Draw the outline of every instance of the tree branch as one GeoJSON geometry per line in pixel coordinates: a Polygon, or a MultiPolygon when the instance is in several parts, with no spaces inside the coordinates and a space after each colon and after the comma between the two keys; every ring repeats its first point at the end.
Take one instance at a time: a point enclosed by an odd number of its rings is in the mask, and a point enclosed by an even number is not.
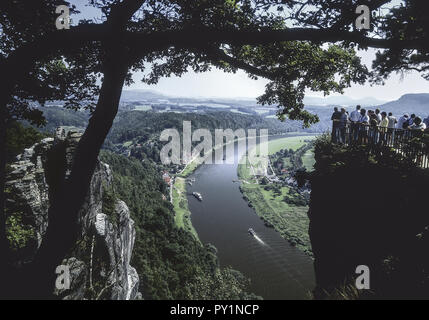
{"type": "Polygon", "coordinates": [[[204,51],[211,60],[220,61],[228,62],[227,63],[236,68],[244,70],[251,74],[265,78],[273,81],[276,77],[274,73],[260,69],[233,57],[226,54],[223,50],[215,48],[205,48],[204,51]]]}
{"type": "Polygon", "coordinates": [[[110,24],[114,27],[117,26],[124,27],[127,23],[132,17],[141,7],[144,4],[145,0],[125,0],[113,6],[112,6],[108,20],[108,24],[110,24]]]}
{"type": "MultiPolygon", "coordinates": [[[[311,41],[323,43],[348,41],[358,44],[363,47],[370,47],[384,49],[390,48],[409,49],[429,49],[429,43],[417,40],[403,40],[381,39],[366,37],[360,32],[341,31],[328,29],[300,28],[290,28],[282,30],[245,31],[237,30],[217,30],[213,29],[193,30],[164,31],[148,33],[124,31],[116,35],[118,40],[117,46],[129,46],[139,58],[147,52],[161,50],[173,46],[179,46],[192,48],[211,43],[227,43],[237,45],[255,45],[286,41],[311,41]]],[[[94,42],[107,42],[112,39],[111,30],[107,23],[92,25],[85,25],[74,27],[69,30],[61,30],[43,36],[36,41],[27,44],[16,50],[8,57],[0,62],[0,73],[8,75],[8,80],[13,82],[24,76],[35,62],[57,52],[59,53],[94,42]]]]}

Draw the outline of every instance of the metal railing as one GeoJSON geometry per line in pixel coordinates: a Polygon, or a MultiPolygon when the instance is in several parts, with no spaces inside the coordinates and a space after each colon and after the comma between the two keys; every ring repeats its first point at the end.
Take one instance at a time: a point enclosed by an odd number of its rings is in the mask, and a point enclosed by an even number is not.
{"type": "Polygon", "coordinates": [[[411,159],[419,166],[425,168],[429,168],[429,149],[428,145],[419,139],[423,137],[424,131],[420,130],[407,129],[389,128],[364,124],[347,122],[345,125],[340,122],[333,122],[332,133],[332,142],[347,145],[360,145],[381,146],[390,147],[394,149],[399,153],[411,159]]]}

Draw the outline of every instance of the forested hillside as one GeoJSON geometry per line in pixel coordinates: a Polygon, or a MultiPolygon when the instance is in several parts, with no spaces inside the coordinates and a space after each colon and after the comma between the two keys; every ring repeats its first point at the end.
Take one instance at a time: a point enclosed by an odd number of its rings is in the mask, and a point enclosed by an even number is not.
{"type": "MultiPolygon", "coordinates": [[[[46,124],[38,129],[45,132],[52,133],[57,127],[62,126],[71,126],[79,128],[83,128],[87,125],[89,117],[89,112],[85,111],[76,111],[72,110],[59,106],[45,106],[43,107],[39,106],[38,109],[43,112],[43,115],[46,120],[46,124]]],[[[28,123],[24,121],[25,124],[28,125],[28,123]]]]}
{"type": "Polygon", "coordinates": [[[101,155],[101,160],[111,165],[114,175],[114,195],[129,203],[131,215],[136,224],[136,240],[132,263],[135,267],[140,277],[141,291],[145,299],[245,299],[255,297],[246,293],[247,280],[237,271],[228,268],[220,269],[216,254],[216,248],[210,245],[203,246],[187,231],[174,226],[174,213],[170,202],[163,200],[165,186],[154,164],[149,161],[141,162],[133,158],[128,158],[105,151],[101,155]]]}
{"type": "Polygon", "coordinates": [[[219,129],[225,129],[229,128],[234,130],[240,128],[247,129],[257,129],[266,128],[272,134],[290,131],[295,128],[289,128],[285,126],[279,121],[271,121],[259,116],[246,115],[229,112],[213,112],[204,114],[190,113],[160,113],[136,111],[121,112],[116,119],[108,137],[108,140],[113,143],[121,143],[132,139],[136,137],[144,137],[153,134],[159,134],[163,129],[175,128],[182,131],[183,121],[191,121],[193,129],[202,128],[206,128],[210,130],[219,129]]]}
{"type": "Polygon", "coordinates": [[[166,143],[159,140],[160,133],[166,129],[177,129],[181,135],[183,128],[183,121],[191,121],[192,131],[201,128],[207,129],[211,131],[213,137],[215,129],[230,129],[235,130],[241,128],[246,131],[250,129],[268,129],[268,134],[277,134],[294,131],[298,131],[301,125],[290,126],[281,122],[277,119],[267,119],[260,116],[248,115],[219,111],[207,113],[157,113],[149,111],[130,111],[126,112],[122,112],[118,115],[106,140],[104,146],[105,149],[120,154],[131,155],[141,160],[148,158],[160,163],[159,157],[161,148],[166,143]]]}

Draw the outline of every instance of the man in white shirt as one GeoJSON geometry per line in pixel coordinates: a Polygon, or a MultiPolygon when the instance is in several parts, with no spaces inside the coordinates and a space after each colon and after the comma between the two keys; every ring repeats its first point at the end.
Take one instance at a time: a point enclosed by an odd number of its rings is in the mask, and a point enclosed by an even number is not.
{"type": "Polygon", "coordinates": [[[358,140],[359,128],[359,123],[358,125],[361,116],[360,109],[361,111],[361,106],[359,105],[357,105],[355,110],[352,112],[351,112],[349,120],[351,121],[351,135],[352,141],[356,141],[358,140]]]}
{"type": "Polygon", "coordinates": [[[408,114],[404,114],[398,121],[397,125],[397,129],[403,129],[403,126],[406,121],[407,123],[409,119],[409,115],[408,114]]]}
{"type": "Polygon", "coordinates": [[[398,121],[397,120],[395,116],[394,117],[391,111],[388,115],[388,128],[390,129],[394,129],[398,121]]]}
{"type": "Polygon", "coordinates": [[[376,114],[378,124],[380,124],[380,123],[382,120],[382,116],[380,112],[380,109],[376,109],[375,112],[375,116],[376,114]]]}
{"type": "Polygon", "coordinates": [[[361,143],[366,143],[367,141],[367,126],[369,123],[369,117],[367,114],[365,109],[361,109],[360,112],[360,117],[358,122],[359,130],[359,138],[361,143]]]}
{"type": "Polygon", "coordinates": [[[388,115],[388,127],[387,142],[388,144],[392,144],[394,143],[395,135],[395,129],[396,125],[398,122],[395,116],[394,117],[391,111],[388,115]]]}

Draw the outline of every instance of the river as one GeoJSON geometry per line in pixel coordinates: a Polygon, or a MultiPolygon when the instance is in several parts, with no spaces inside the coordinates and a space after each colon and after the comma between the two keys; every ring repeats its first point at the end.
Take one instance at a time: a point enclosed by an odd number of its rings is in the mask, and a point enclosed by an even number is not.
{"type": "MultiPolygon", "coordinates": [[[[251,280],[251,291],[265,299],[308,299],[315,284],[313,264],[313,260],[297,248],[293,247],[274,230],[265,226],[263,222],[243,198],[239,188],[237,172],[237,162],[238,156],[236,147],[235,164],[218,164],[202,165],[188,178],[196,178],[192,186],[187,185],[188,199],[192,222],[202,242],[214,244],[218,250],[218,256],[222,266],[229,266],[240,271],[251,280]],[[203,202],[199,201],[191,195],[195,190],[203,195],[203,202]],[[251,226],[256,233],[257,237],[252,236],[247,232],[251,226]]],[[[274,140],[280,136],[269,138],[274,140]]]]}

